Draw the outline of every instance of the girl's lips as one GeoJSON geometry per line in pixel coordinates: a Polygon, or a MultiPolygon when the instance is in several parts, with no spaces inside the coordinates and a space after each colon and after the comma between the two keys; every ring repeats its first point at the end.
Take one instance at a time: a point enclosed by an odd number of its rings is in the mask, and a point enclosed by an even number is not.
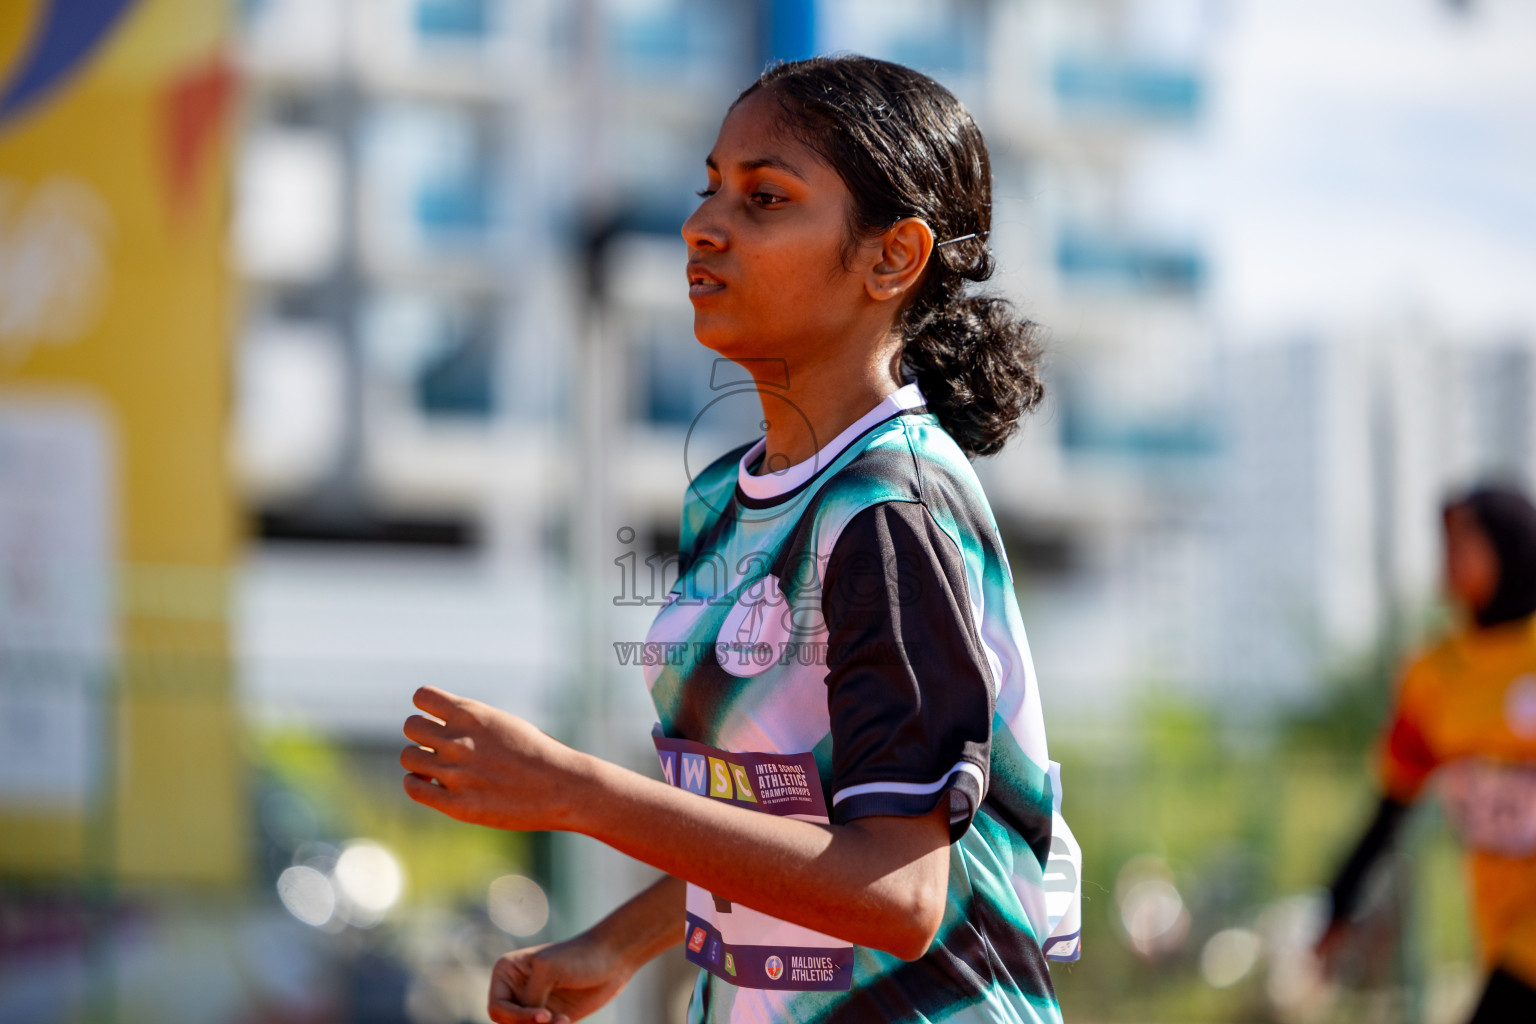
{"type": "Polygon", "coordinates": [[[699,299],[723,291],[726,284],[716,276],[697,264],[690,264],[687,268],[687,277],[689,284],[689,299],[699,299]]]}

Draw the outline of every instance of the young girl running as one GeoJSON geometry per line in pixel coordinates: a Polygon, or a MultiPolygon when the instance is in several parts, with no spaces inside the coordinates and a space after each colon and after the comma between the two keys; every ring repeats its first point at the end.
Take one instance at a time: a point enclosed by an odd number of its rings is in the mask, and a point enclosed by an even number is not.
{"type": "Polygon", "coordinates": [[[685,495],[678,580],[647,638],[668,655],[645,671],[658,717],[659,782],[563,746],[514,716],[428,687],[418,692],[401,760],[410,797],[460,819],[506,829],[581,831],[669,875],[573,940],[507,954],[494,969],[489,1013],[496,1022],[574,1022],[610,1000],[640,965],[680,941],[701,969],[688,1016],[695,1022],[1043,1022],[1060,1020],[1046,959],[1076,959],[1076,847],[1058,814],[1059,784],[1048,759],[1039,694],[1002,544],[968,456],[996,453],[1041,392],[1031,327],[999,299],[965,295],[965,284],[990,277],[991,172],[985,143],[965,107],[933,80],[898,65],[852,56],[783,64],[768,71],[730,108],[706,162],[708,185],[683,230],[698,341],[753,373],[763,402],[766,435],[703,469],[685,495]]]}
{"type": "Polygon", "coordinates": [[[1350,934],[1351,920],[1372,866],[1388,851],[1409,808],[1433,781],[1444,811],[1467,849],[1478,935],[1489,978],[1471,1024],[1536,1021],[1536,508],[1518,491],[1489,486],[1448,504],[1444,512],[1446,589],[1468,620],[1465,627],[1419,655],[1406,669],[1380,749],[1379,768],[1382,794],[1376,815],[1331,886],[1332,915],[1317,950],[1330,970],[1350,934]]]}

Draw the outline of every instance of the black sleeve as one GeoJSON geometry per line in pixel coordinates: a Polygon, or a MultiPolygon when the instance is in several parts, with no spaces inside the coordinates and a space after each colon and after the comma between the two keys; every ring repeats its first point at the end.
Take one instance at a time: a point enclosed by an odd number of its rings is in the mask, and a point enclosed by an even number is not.
{"type": "Polygon", "coordinates": [[[1355,909],[1365,880],[1379,859],[1390,847],[1409,805],[1384,796],[1379,803],[1375,817],[1354,850],[1339,871],[1329,890],[1331,900],[1330,923],[1347,920],[1355,909]]]}
{"type": "Polygon", "coordinates": [[[897,501],[876,505],[857,513],[836,540],[823,579],[822,605],[828,629],[828,701],[833,742],[832,821],[840,823],[872,815],[922,816],[946,800],[950,809],[952,841],[965,833],[986,791],[994,697],[990,668],[974,622],[961,552],[923,504],[897,501]]]}

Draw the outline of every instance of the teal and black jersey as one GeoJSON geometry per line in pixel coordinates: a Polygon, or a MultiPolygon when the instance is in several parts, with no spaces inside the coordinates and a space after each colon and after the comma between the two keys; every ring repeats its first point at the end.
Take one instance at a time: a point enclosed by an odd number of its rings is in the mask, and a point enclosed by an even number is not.
{"type": "Polygon", "coordinates": [[[703,967],[688,1018],[697,1022],[1048,1022],[1060,1019],[1046,960],[1077,958],[1077,849],[1059,814],[1059,778],[1048,758],[1038,690],[1009,569],[989,506],[970,464],[910,384],[893,394],[808,461],[777,474],[755,475],[765,441],[731,452],[696,477],[684,507],[677,580],[647,636],[653,650],[666,652],[645,670],[659,719],[656,742],[668,782],[775,814],[839,823],[874,815],[920,816],[947,806],[952,832],[948,903],[940,933],[926,955],[910,962],[804,929],[689,887],[686,941],[689,959],[703,967]]]}

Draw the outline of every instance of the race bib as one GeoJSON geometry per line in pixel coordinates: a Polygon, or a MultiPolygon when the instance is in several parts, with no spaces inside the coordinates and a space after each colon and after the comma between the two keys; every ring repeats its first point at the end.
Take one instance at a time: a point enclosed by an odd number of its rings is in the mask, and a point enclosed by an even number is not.
{"type": "Polygon", "coordinates": [[[1536,765],[1503,763],[1477,758],[1464,758],[1441,768],[1438,786],[1443,806],[1448,819],[1463,842],[1472,849],[1509,857],[1525,857],[1536,855],[1536,765]]]}
{"type": "MultiPolygon", "coordinates": [[[[685,952],[688,960],[734,986],[757,989],[842,991],[850,989],[854,947],[847,942],[716,897],[689,882],[686,896],[685,952]]],[[[764,813],[821,823],[829,821],[813,754],[736,753],[722,751],[697,742],[663,737],[658,732],[653,735],[665,782],[706,798],[724,800],[764,813]]]]}

